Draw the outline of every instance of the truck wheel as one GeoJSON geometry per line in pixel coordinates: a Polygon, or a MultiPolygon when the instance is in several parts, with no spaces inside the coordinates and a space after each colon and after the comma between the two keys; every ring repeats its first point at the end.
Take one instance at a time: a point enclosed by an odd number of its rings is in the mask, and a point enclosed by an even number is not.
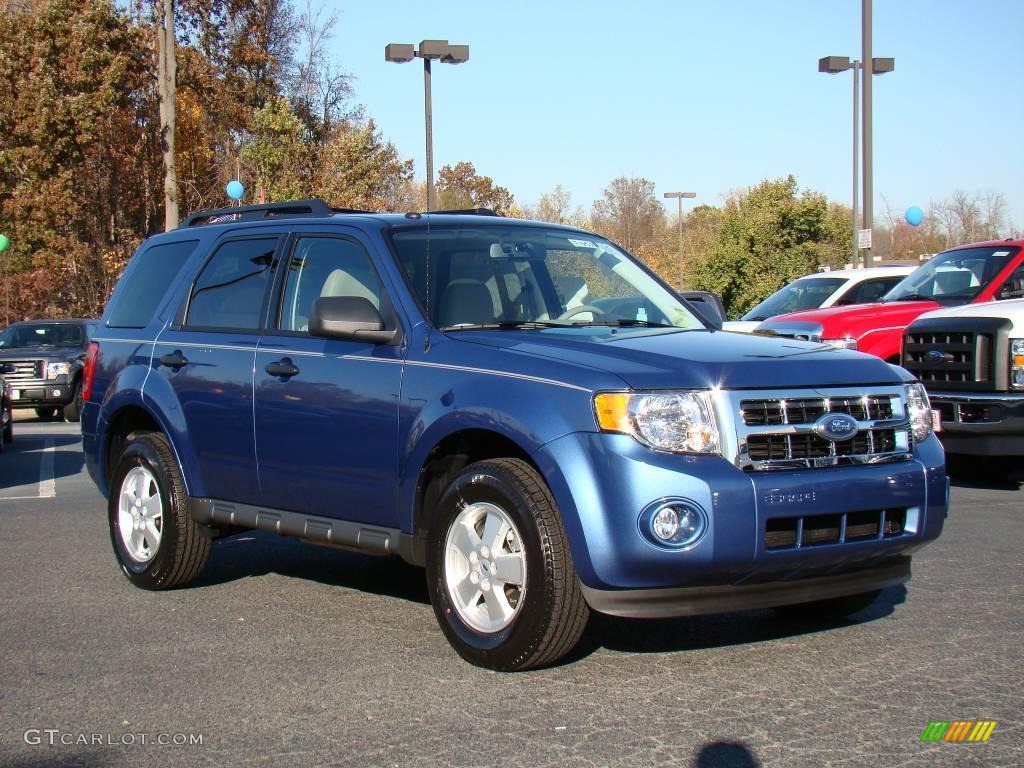
{"type": "Polygon", "coordinates": [[[2,430],[3,444],[10,444],[13,440],[13,411],[8,411],[6,415],[7,418],[2,430]]]}
{"type": "Polygon", "coordinates": [[[82,402],[82,384],[80,379],[75,383],[74,393],[72,399],[63,409],[63,416],[69,422],[78,422],[80,418],[82,402]]]}
{"type": "Polygon", "coordinates": [[[442,495],[429,534],[427,558],[428,587],[435,614],[448,641],[463,658],[476,665],[502,671],[522,670],[558,662],[577,645],[590,615],[578,583],[559,513],[544,481],[532,467],[519,459],[497,459],[473,463],[456,476],[442,495]]]}
{"type": "Polygon", "coordinates": [[[52,407],[43,407],[41,408],[34,408],[35,412],[38,418],[45,421],[50,420],[56,415],[57,409],[52,407]]]}
{"type": "Polygon", "coordinates": [[[775,611],[786,618],[809,621],[830,621],[844,618],[864,610],[876,600],[880,594],[880,590],[868,592],[806,603],[780,606],[774,607],[775,611]]]}
{"type": "Polygon", "coordinates": [[[181,472],[167,439],[160,433],[133,433],[118,460],[112,479],[108,507],[109,530],[115,554],[124,573],[133,584],[142,588],[156,590],[186,585],[199,575],[208,559],[211,543],[188,514],[185,487],[181,472]]]}

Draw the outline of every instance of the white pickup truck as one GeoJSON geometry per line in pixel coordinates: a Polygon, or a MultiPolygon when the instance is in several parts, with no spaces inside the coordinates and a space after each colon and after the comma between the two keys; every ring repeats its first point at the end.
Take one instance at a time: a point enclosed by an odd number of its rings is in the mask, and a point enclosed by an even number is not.
{"type": "Polygon", "coordinates": [[[983,458],[995,472],[1006,470],[1024,457],[1024,298],[945,308],[923,314],[906,329],[901,364],[925,384],[932,406],[941,416],[940,437],[948,454],[983,458]]]}

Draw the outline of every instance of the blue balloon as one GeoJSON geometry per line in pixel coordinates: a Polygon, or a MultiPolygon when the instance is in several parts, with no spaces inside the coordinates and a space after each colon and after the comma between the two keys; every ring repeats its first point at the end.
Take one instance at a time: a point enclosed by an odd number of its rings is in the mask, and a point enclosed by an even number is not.
{"type": "Polygon", "coordinates": [[[227,195],[234,200],[239,200],[244,196],[245,189],[242,183],[237,180],[231,180],[226,186],[227,195]]]}
{"type": "Polygon", "coordinates": [[[908,224],[915,227],[921,223],[924,217],[922,209],[917,206],[911,206],[905,213],[905,219],[908,224]]]}

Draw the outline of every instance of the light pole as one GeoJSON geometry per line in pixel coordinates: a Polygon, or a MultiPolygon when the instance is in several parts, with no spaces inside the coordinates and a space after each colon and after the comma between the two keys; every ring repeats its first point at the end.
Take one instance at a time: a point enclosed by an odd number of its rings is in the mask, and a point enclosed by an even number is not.
{"type": "Polygon", "coordinates": [[[447,40],[422,40],[418,50],[411,44],[389,43],[385,49],[385,61],[403,63],[411,61],[418,57],[424,60],[424,95],[427,195],[427,212],[434,209],[434,191],[432,133],[431,72],[431,60],[438,60],[443,63],[456,64],[463,63],[469,59],[469,45],[450,45],[447,40]]]}
{"type": "MultiPolygon", "coordinates": [[[[858,266],[860,262],[858,222],[859,120],[860,96],[860,72],[864,68],[862,62],[858,60],[851,61],[848,57],[829,56],[820,58],[818,62],[818,71],[833,74],[853,69],[853,151],[852,240],[853,266],[858,266]]],[[[869,144],[865,141],[864,167],[865,188],[864,205],[864,228],[870,230],[871,226],[870,222],[871,210],[869,203],[869,187],[871,182],[869,144]]],[[[890,58],[879,59],[875,58],[871,69],[873,74],[883,74],[894,70],[894,59],[890,58]]],[[[869,263],[865,257],[865,267],[869,263]]]]}
{"type": "Polygon", "coordinates": [[[678,206],[678,223],[679,257],[678,272],[679,285],[680,291],[683,287],[683,230],[682,201],[684,198],[691,199],[696,197],[696,193],[692,192],[667,192],[662,196],[667,199],[677,198],[678,206]]]}

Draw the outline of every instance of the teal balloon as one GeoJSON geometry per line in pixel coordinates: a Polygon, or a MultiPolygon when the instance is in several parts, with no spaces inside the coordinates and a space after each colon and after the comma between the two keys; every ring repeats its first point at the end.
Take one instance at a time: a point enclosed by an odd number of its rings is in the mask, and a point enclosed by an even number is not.
{"type": "Polygon", "coordinates": [[[917,206],[911,206],[905,213],[905,219],[908,224],[915,227],[921,223],[924,217],[922,209],[917,206]]]}
{"type": "Polygon", "coordinates": [[[8,248],[10,243],[9,239],[6,235],[0,234],[0,252],[4,251],[8,248]]]}
{"type": "Polygon", "coordinates": [[[231,180],[226,186],[227,195],[234,200],[239,200],[243,197],[245,190],[243,184],[237,180],[231,180]]]}

